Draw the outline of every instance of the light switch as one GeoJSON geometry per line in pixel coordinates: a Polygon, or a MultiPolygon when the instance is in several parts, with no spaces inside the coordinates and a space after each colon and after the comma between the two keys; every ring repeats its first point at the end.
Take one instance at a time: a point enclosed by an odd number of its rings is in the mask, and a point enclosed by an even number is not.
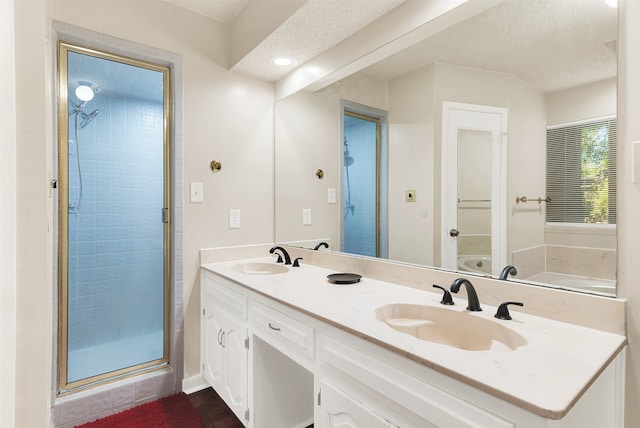
{"type": "Polygon", "coordinates": [[[311,209],[303,209],[303,225],[310,225],[312,224],[311,209]]]}
{"type": "Polygon", "coordinates": [[[328,203],[331,204],[335,204],[336,202],[336,189],[334,188],[328,188],[328,203]]]}
{"type": "Polygon", "coordinates": [[[240,228],[240,210],[238,209],[230,209],[229,214],[229,228],[235,229],[240,228]]]}
{"type": "Polygon", "coordinates": [[[202,203],[203,201],[203,183],[196,182],[192,182],[191,184],[190,182],[190,202],[193,203],[202,203]]]}

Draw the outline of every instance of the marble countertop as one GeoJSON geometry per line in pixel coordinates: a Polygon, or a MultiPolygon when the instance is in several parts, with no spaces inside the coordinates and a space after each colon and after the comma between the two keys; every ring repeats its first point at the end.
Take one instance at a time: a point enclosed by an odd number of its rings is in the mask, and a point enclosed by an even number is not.
{"type": "Polygon", "coordinates": [[[203,268],[322,321],[384,347],[419,363],[546,418],[559,419],[565,415],[597,377],[626,345],[627,340],[625,336],[518,312],[518,306],[510,306],[512,321],[495,320],[496,307],[482,304],[482,288],[476,288],[483,312],[470,312],[465,309],[467,305],[465,291],[452,295],[456,304],[446,309],[461,312],[460,316],[482,318],[503,324],[527,339],[527,344],[508,352],[486,351],[470,351],[422,340],[395,330],[376,318],[376,309],[388,304],[419,304],[440,307],[441,291],[431,292],[364,277],[356,284],[332,284],[326,278],[335,271],[306,264],[282,274],[255,275],[236,272],[231,267],[244,262],[274,262],[272,257],[239,261],[202,264],[203,268]]]}

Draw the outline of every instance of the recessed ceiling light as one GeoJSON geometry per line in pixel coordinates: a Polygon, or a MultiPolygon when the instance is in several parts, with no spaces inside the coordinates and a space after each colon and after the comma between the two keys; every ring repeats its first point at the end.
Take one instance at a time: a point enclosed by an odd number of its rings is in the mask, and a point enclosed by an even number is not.
{"type": "Polygon", "coordinates": [[[277,66],[285,67],[294,64],[295,60],[289,57],[286,57],[283,56],[279,57],[275,57],[271,59],[271,63],[277,66]]]}

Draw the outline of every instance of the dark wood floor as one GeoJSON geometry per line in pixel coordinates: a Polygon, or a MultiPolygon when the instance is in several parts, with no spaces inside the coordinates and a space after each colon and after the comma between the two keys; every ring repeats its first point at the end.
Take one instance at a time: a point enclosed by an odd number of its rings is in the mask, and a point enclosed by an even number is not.
{"type": "Polygon", "coordinates": [[[189,395],[189,399],[192,404],[199,412],[202,418],[203,428],[243,428],[243,425],[212,388],[208,388],[189,395]]]}
{"type": "MultiPolygon", "coordinates": [[[[209,388],[187,395],[193,406],[198,410],[201,416],[203,424],[203,428],[243,428],[243,425],[213,389],[209,388]]],[[[314,428],[311,424],[308,428],[314,428]]]]}

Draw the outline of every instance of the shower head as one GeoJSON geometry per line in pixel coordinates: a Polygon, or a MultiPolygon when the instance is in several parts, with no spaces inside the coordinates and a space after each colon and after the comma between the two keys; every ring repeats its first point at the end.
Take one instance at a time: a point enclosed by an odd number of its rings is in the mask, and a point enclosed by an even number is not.
{"type": "Polygon", "coordinates": [[[343,151],[344,157],[344,161],[345,167],[351,166],[354,162],[354,158],[351,156],[349,154],[348,146],[349,144],[345,136],[344,143],[344,153],[343,151]]]}
{"type": "Polygon", "coordinates": [[[99,114],[99,110],[97,109],[88,114],[81,112],[82,118],[82,120],[79,126],[81,129],[85,127],[99,114]]]}

